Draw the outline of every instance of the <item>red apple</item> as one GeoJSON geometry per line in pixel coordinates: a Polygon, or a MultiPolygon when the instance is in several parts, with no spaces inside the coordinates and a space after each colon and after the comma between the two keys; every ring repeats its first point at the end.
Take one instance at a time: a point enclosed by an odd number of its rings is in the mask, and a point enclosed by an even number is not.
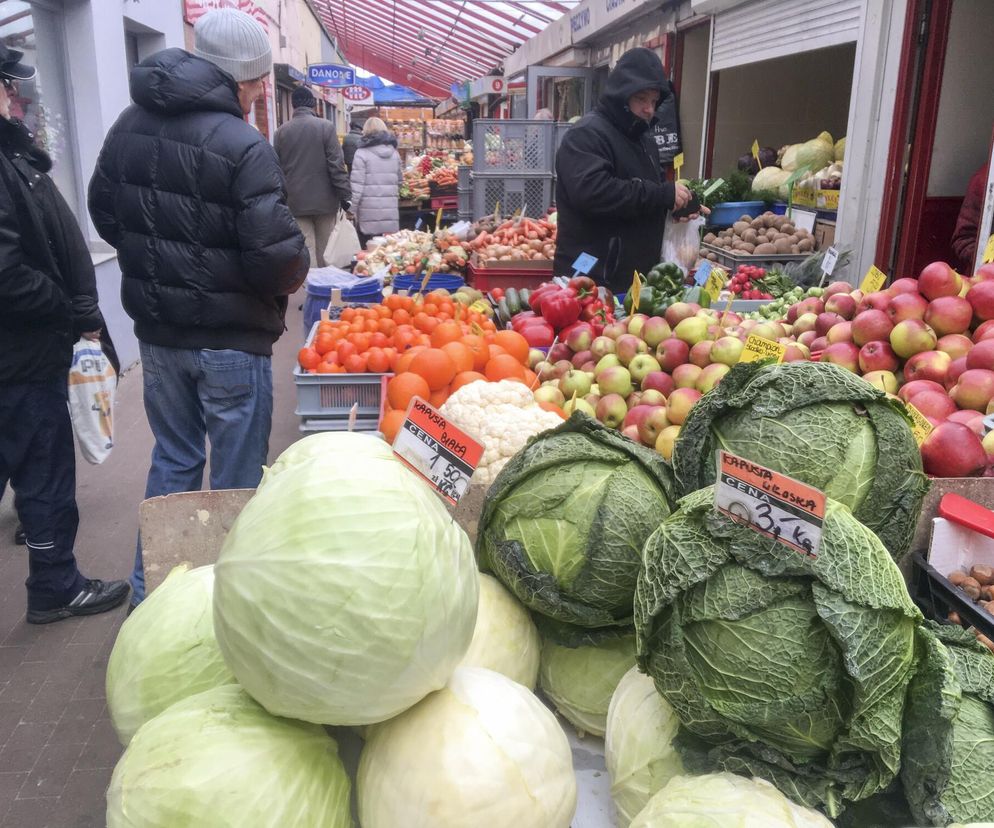
{"type": "Polygon", "coordinates": [[[968,330],[973,316],[973,309],[971,305],[966,299],[959,296],[942,296],[930,302],[925,314],[924,321],[933,328],[938,336],[962,333],[968,330]]]}
{"type": "Polygon", "coordinates": [[[787,344],[783,362],[805,361],[810,359],[810,350],[803,344],[799,342],[795,343],[787,344]]]}
{"type": "Polygon", "coordinates": [[[925,267],[919,274],[918,283],[919,292],[926,298],[931,301],[944,296],[957,296],[961,289],[961,280],[958,274],[945,262],[933,262],[925,267]]]}
{"type": "Polygon", "coordinates": [[[892,297],[886,290],[882,290],[867,294],[858,302],[856,313],[858,314],[870,309],[885,311],[889,305],[892,297]]]}
{"type": "Polygon", "coordinates": [[[980,319],[985,321],[994,319],[994,276],[991,279],[977,283],[967,292],[966,299],[972,308],[974,314],[980,319]]]}
{"type": "Polygon", "coordinates": [[[648,414],[638,423],[639,434],[642,441],[647,446],[654,447],[657,439],[662,430],[670,425],[667,415],[667,410],[665,406],[651,406],[648,414]]]}
{"type": "Polygon", "coordinates": [[[916,380],[902,385],[898,393],[898,397],[904,402],[908,402],[911,397],[925,390],[933,390],[941,393],[945,390],[942,385],[933,381],[923,380],[916,380]]]}
{"type": "Polygon", "coordinates": [[[700,367],[703,369],[711,363],[710,353],[715,342],[712,340],[705,340],[696,343],[691,347],[689,357],[691,363],[700,367]]]}
{"type": "Polygon", "coordinates": [[[968,368],[967,357],[960,357],[953,360],[949,367],[944,384],[947,390],[951,389],[955,385],[959,378],[968,368]]]}
{"type": "Polygon", "coordinates": [[[672,371],[672,377],[677,389],[684,388],[695,388],[699,376],[702,370],[699,366],[687,363],[679,366],[672,371]]]}
{"type": "Polygon", "coordinates": [[[857,304],[856,300],[847,292],[845,293],[837,293],[829,297],[825,303],[825,311],[838,314],[848,321],[854,317],[857,304]]]}
{"type": "Polygon", "coordinates": [[[809,347],[812,352],[820,352],[825,350],[829,344],[826,337],[821,336],[812,340],[809,347]]]}
{"type": "Polygon", "coordinates": [[[797,342],[810,348],[812,342],[818,338],[816,333],[813,329],[802,333],[797,336],[797,342]]]}
{"type": "Polygon", "coordinates": [[[792,305],[788,310],[786,320],[791,325],[798,317],[808,313],[821,314],[824,310],[824,304],[823,300],[817,297],[809,297],[792,305]]]}
{"type": "Polygon", "coordinates": [[[980,475],[987,464],[987,455],[979,437],[965,425],[955,422],[945,422],[936,427],[921,447],[924,468],[926,473],[935,477],[966,477],[980,475]]]}
{"type": "Polygon", "coordinates": [[[845,321],[838,314],[834,313],[823,312],[817,317],[815,330],[819,336],[827,336],[828,331],[837,324],[845,321]]]}
{"type": "Polygon", "coordinates": [[[852,321],[852,340],[856,345],[861,346],[874,341],[888,342],[894,325],[885,311],[869,309],[858,314],[852,321]]]}
{"type": "Polygon", "coordinates": [[[859,350],[855,345],[845,342],[830,344],[824,349],[821,358],[821,362],[825,362],[841,366],[854,373],[858,373],[859,367],[859,350]]]}
{"type": "Polygon", "coordinates": [[[994,370],[994,338],[980,340],[969,352],[966,357],[966,364],[969,369],[980,368],[994,370]]]}
{"type": "Polygon", "coordinates": [[[904,277],[896,280],[887,288],[888,292],[894,297],[903,294],[911,294],[918,295],[918,281],[909,277],[904,277]]]}
{"type": "Polygon", "coordinates": [[[860,371],[865,374],[875,371],[887,371],[894,372],[898,370],[899,361],[889,343],[880,341],[867,342],[860,350],[858,356],[860,371]]]}
{"type": "Polygon", "coordinates": [[[622,429],[631,425],[639,427],[643,421],[655,407],[646,405],[636,404],[635,406],[630,407],[623,420],[622,429]]]}
{"type": "Polygon", "coordinates": [[[683,425],[693,406],[703,395],[695,388],[677,388],[668,400],[667,410],[669,421],[676,425],[683,425]]]}
{"type": "Polygon", "coordinates": [[[952,398],[959,407],[965,409],[970,409],[980,412],[985,412],[992,399],[994,399],[994,371],[983,369],[968,369],[961,374],[956,384],[949,393],[952,398]]]}
{"type": "Polygon", "coordinates": [[[826,337],[829,344],[833,344],[843,342],[852,342],[853,338],[852,331],[852,322],[844,321],[835,325],[827,332],[826,337]]]}
{"type": "Polygon", "coordinates": [[[892,323],[896,324],[907,319],[923,319],[929,303],[921,294],[916,293],[900,293],[891,300],[886,312],[892,323]]]}
{"type": "Polygon", "coordinates": [[[937,342],[937,338],[932,328],[922,321],[914,319],[907,319],[895,325],[889,336],[890,343],[895,353],[902,358],[908,358],[918,353],[934,349],[937,342]]]}
{"type": "Polygon", "coordinates": [[[597,419],[607,427],[616,429],[622,427],[629,411],[624,398],[617,394],[609,394],[602,397],[598,402],[595,409],[597,419]]]}
{"type": "Polygon", "coordinates": [[[947,334],[939,339],[937,343],[936,349],[948,353],[954,360],[966,356],[973,347],[973,342],[968,336],[961,334],[947,334]]]}
{"type": "Polygon", "coordinates": [[[985,417],[983,413],[978,412],[971,410],[958,410],[945,419],[949,421],[961,423],[965,425],[981,437],[984,437],[984,421],[985,417]]]}
{"type": "Polygon", "coordinates": [[[655,390],[659,391],[667,398],[675,387],[673,379],[670,374],[663,371],[652,371],[643,378],[641,386],[641,391],[655,390]]]}
{"type": "Polygon", "coordinates": [[[978,343],[983,340],[994,338],[994,320],[988,320],[980,324],[973,333],[973,339],[974,343],[978,343]]]}
{"type": "Polygon", "coordinates": [[[831,283],[824,291],[822,296],[826,300],[836,295],[845,294],[850,294],[852,287],[848,282],[842,281],[837,281],[831,283]]]}
{"type": "Polygon", "coordinates": [[[656,357],[663,371],[671,373],[679,366],[685,364],[689,361],[690,346],[682,340],[672,337],[660,343],[656,350],[656,357]]]}
{"type": "Polygon", "coordinates": [[[943,391],[926,390],[918,393],[910,399],[910,403],[924,415],[940,421],[944,420],[957,410],[956,403],[943,391]]]}
{"type": "Polygon", "coordinates": [[[949,368],[952,361],[948,354],[940,351],[931,350],[916,354],[907,361],[904,367],[904,377],[906,382],[917,380],[931,380],[941,385],[945,380],[949,368]]]}
{"type": "Polygon", "coordinates": [[[621,431],[622,435],[636,443],[641,444],[641,441],[637,425],[630,425],[625,427],[621,431]]]}
{"type": "Polygon", "coordinates": [[[986,263],[981,265],[974,275],[975,283],[988,280],[994,280],[994,264],[990,263],[986,263]]]}
{"type": "Polygon", "coordinates": [[[701,307],[695,303],[677,302],[667,308],[664,315],[667,322],[673,329],[681,320],[694,316],[701,307]]]}

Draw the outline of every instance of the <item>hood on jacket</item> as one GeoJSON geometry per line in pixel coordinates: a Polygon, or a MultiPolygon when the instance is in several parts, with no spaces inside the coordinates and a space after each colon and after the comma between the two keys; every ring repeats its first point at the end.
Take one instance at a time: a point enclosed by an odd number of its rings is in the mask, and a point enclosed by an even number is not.
{"type": "Polygon", "coordinates": [[[228,112],[239,118],[244,117],[238,101],[238,87],[233,77],[212,63],[178,48],[171,48],[156,53],[140,63],[131,72],[130,85],[132,100],[144,109],[166,115],[175,115],[195,111],[209,111],[228,112]]]}
{"type": "Polygon", "coordinates": [[[670,85],[659,57],[651,49],[639,47],[630,50],[623,54],[607,79],[604,92],[598,104],[598,109],[622,132],[630,137],[634,137],[648,129],[656,119],[646,122],[634,115],[628,107],[628,101],[634,95],[646,89],[657,89],[661,97],[669,92],[670,85]]]}
{"type": "Polygon", "coordinates": [[[359,146],[365,148],[380,146],[395,148],[399,145],[396,136],[388,132],[380,132],[374,132],[361,138],[359,146]]]}
{"type": "Polygon", "coordinates": [[[52,168],[52,162],[48,153],[34,142],[34,137],[25,124],[17,119],[7,119],[0,117],[0,148],[8,155],[15,153],[21,154],[33,168],[42,173],[48,173],[52,168]]]}

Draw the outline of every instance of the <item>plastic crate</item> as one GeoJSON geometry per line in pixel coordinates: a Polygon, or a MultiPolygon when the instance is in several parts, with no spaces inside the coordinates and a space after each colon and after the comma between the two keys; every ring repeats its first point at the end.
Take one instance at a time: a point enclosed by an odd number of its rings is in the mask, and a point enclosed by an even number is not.
{"type": "Polygon", "coordinates": [[[519,119],[476,119],[473,123],[473,173],[499,173],[503,174],[542,173],[551,175],[554,169],[555,133],[556,125],[554,121],[519,119]]]}
{"type": "Polygon", "coordinates": [[[467,272],[469,283],[476,289],[485,293],[496,288],[506,289],[510,288],[531,290],[536,288],[540,285],[551,280],[553,275],[552,262],[548,262],[548,267],[531,266],[527,267],[482,267],[470,261],[467,272]]]}
{"type": "Polygon", "coordinates": [[[765,201],[745,201],[743,202],[727,202],[715,204],[708,219],[708,226],[728,227],[745,215],[754,218],[765,211],[765,201]]]}
{"type": "Polygon", "coordinates": [[[563,138],[568,130],[572,127],[573,124],[566,122],[558,122],[555,127],[555,151],[558,152],[562,142],[563,138]]]}
{"type": "Polygon", "coordinates": [[[432,210],[436,210],[440,208],[444,210],[454,210],[458,209],[458,194],[454,193],[453,194],[443,195],[431,198],[430,205],[432,210]]]}
{"type": "Polygon", "coordinates": [[[301,429],[308,420],[323,420],[320,430],[347,430],[353,406],[357,406],[355,431],[368,431],[377,429],[382,402],[391,374],[310,374],[303,371],[297,366],[294,370],[294,381],[297,391],[297,406],[295,412],[303,421],[301,429]]]}
{"type": "Polygon", "coordinates": [[[717,256],[717,264],[732,271],[740,265],[748,265],[768,268],[773,265],[804,261],[812,254],[786,254],[782,255],[766,254],[757,255],[737,253],[709,244],[701,244],[702,254],[713,253],[717,256]]]}
{"type": "Polygon", "coordinates": [[[994,616],[972,601],[943,575],[926,561],[921,554],[916,552],[912,556],[911,594],[913,599],[925,615],[941,623],[948,623],[947,618],[950,612],[958,613],[963,622],[973,627],[990,638],[994,638],[994,616]]]}
{"type": "Polygon", "coordinates": [[[523,210],[529,217],[544,215],[553,203],[554,197],[554,178],[550,175],[518,175],[520,176],[474,174],[474,184],[472,198],[472,211],[475,219],[488,215],[492,215],[499,206],[502,215],[510,215],[519,210],[523,210]]]}

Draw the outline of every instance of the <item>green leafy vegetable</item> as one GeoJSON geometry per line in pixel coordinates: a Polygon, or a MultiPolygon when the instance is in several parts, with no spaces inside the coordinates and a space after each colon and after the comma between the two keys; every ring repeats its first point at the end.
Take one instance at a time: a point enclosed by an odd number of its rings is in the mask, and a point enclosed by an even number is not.
{"type": "Polygon", "coordinates": [[[740,364],[724,377],[720,385],[694,405],[675,446],[673,461],[680,496],[714,483],[716,475],[716,451],[721,448],[812,485],[850,508],[860,521],[875,531],[896,559],[905,554],[915,530],[928,483],[922,471],[921,456],[903,406],[847,370],[831,364],[797,362],[778,365],[740,364]]]}
{"type": "Polygon", "coordinates": [[[599,643],[574,647],[564,646],[551,639],[546,639],[543,644],[540,672],[540,686],[559,712],[581,732],[603,737],[605,733],[608,709],[613,694],[623,675],[635,665],[634,634],[621,637],[611,637],[599,643]]]}
{"type": "Polygon", "coordinates": [[[632,667],[621,679],[611,699],[606,722],[605,747],[605,761],[611,780],[611,795],[619,816],[619,825],[626,827],[646,805],[652,796],[672,778],[685,772],[673,740],[680,723],[671,706],[657,691],[652,679],[632,667]]]}
{"type": "Polygon", "coordinates": [[[173,569],[163,583],[126,619],[119,632],[109,659],[106,680],[107,703],[113,725],[122,744],[127,745],[139,727],[174,703],[217,686],[236,683],[235,676],[225,663],[215,637],[212,617],[213,565],[192,569],[181,565],[173,569]]]}
{"type": "Polygon", "coordinates": [[[700,776],[677,776],[652,798],[641,813],[631,823],[630,828],[789,828],[832,828],[832,824],[821,813],[794,804],[772,785],[760,779],[752,779],[729,773],[719,773],[700,776]]]}
{"type": "Polygon", "coordinates": [[[577,412],[558,428],[536,436],[504,468],[487,494],[476,547],[481,561],[529,608],[550,618],[583,627],[630,626],[632,603],[644,541],[670,510],[671,472],[662,457],[577,412]]]}
{"type": "Polygon", "coordinates": [[[444,685],[471,643],[477,611],[478,579],[470,541],[432,490],[372,437],[339,434],[340,441],[323,434],[319,444],[328,449],[313,456],[303,440],[293,448],[293,462],[279,460],[234,522],[215,566],[214,629],[224,658],[242,686],[271,713],[323,724],[361,725],[389,719],[444,685]]]}
{"type": "Polygon", "coordinates": [[[903,737],[902,778],[911,810],[918,822],[943,827],[951,822],[989,822],[994,816],[994,656],[968,631],[956,626],[929,624],[918,633],[923,663],[910,688],[903,737]]]}
{"type": "Polygon", "coordinates": [[[829,500],[817,558],[803,556],[713,510],[713,489],[705,488],[686,497],[646,543],[644,568],[638,582],[635,613],[639,666],[650,674],[685,726],[677,740],[686,766],[692,773],[720,769],[766,778],[796,801],[836,816],[848,801],[862,800],[889,786],[900,766],[899,741],[905,693],[914,665],[914,634],[921,615],[909,598],[902,576],[875,534],[859,523],[843,505],[829,500]]]}
{"type": "Polygon", "coordinates": [[[276,828],[351,828],[350,782],[337,753],[337,744],[320,726],[273,717],[236,685],[227,685],[184,699],[140,727],[114,770],[107,796],[107,828],[175,828],[185,826],[276,828]]]}

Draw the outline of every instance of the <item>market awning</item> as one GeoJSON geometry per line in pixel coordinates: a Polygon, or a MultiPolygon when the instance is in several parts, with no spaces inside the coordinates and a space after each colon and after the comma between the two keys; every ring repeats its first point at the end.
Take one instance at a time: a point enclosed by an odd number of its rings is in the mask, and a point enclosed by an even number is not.
{"type": "Polygon", "coordinates": [[[350,62],[395,83],[402,84],[437,99],[449,97],[451,84],[475,79],[488,74],[525,41],[539,33],[580,0],[392,0],[313,0],[339,49],[350,62]]]}
{"type": "Polygon", "coordinates": [[[431,106],[435,103],[432,98],[407,86],[396,84],[386,84],[378,75],[362,78],[357,78],[357,84],[370,90],[373,94],[373,102],[377,105],[400,105],[431,106]]]}

